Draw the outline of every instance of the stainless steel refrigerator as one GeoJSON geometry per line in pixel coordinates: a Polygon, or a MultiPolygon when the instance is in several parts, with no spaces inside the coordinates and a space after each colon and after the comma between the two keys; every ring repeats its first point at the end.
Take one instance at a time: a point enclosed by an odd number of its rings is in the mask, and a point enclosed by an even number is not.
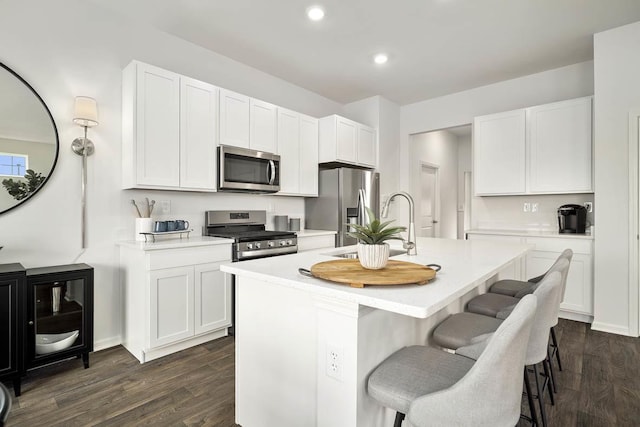
{"type": "Polygon", "coordinates": [[[352,245],[356,244],[356,240],[346,234],[348,228],[346,224],[351,223],[363,224],[368,222],[365,207],[370,207],[378,218],[379,216],[380,197],[379,192],[379,173],[367,170],[342,167],[331,169],[320,169],[319,173],[318,190],[319,194],[317,198],[305,198],[305,206],[306,228],[311,229],[337,231],[336,240],[336,247],[352,245]]]}

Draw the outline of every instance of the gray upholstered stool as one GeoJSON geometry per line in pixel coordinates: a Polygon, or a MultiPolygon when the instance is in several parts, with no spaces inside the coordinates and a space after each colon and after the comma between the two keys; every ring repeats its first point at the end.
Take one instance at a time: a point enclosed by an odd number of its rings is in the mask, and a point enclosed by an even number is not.
{"type": "Polygon", "coordinates": [[[0,427],[3,427],[7,421],[12,404],[12,399],[10,394],[7,388],[0,382],[0,427]]]}
{"type": "MultiPolygon", "coordinates": [[[[559,264],[560,271],[551,272],[540,282],[533,294],[538,298],[538,306],[527,349],[526,364],[533,367],[538,393],[539,406],[543,425],[546,425],[546,416],[542,399],[544,389],[548,388],[550,398],[553,404],[553,395],[547,381],[550,377],[547,358],[549,331],[559,308],[560,298],[560,293],[562,289],[562,271],[568,269],[568,260],[562,260],[559,264]],[[543,384],[540,385],[537,365],[542,362],[544,371],[547,375],[543,384]]],[[[490,325],[485,319],[490,319],[500,323],[500,319],[473,313],[456,313],[444,320],[434,331],[433,338],[435,343],[443,347],[453,349],[458,353],[467,346],[473,346],[482,336],[473,337],[473,331],[481,331],[485,336],[490,325]],[[478,323],[485,327],[477,327],[478,323]]],[[[524,377],[530,409],[533,421],[538,424],[537,416],[527,370],[525,369],[524,377]]],[[[508,320],[515,311],[515,307],[506,318],[508,320]]],[[[500,295],[505,298],[512,298],[517,302],[522,300],[500,295]]]]}
{"type": "Polygon", "coordinates": [[[483,425],[492,426],[512,426],[516,424],[519,416],[522,385],[522,370],[537,299],[533,296],[527,296],[521,300],[511,316],[481,342],[470,346],[475,350],[482,347],[476,362],[470,358],[423,346],[406,347],[393,354],[379,365],[370,376],[368,382],[368,393],[381,404],[396,411],[395,426],[400,427],[406,413],[410,423],[415,426],[440,425],[473,426],[483,425]]]}

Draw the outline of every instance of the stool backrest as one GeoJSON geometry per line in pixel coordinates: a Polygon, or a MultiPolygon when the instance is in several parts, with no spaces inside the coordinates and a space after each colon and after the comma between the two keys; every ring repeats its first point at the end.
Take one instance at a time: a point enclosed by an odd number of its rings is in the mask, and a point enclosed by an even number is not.
{"type": "Polygon", "coordinates": [[[438,426],[442,425],[471,426],[512,426],[517,424],[519,418],[523,380],[522,374],[529,336],[536,310],[536,296],[526,295],[517,305],[509,317],[503,322],[490,339],[485,349],[473,366],[461,380],[447,389],[415,399],[407,415],[410,423],[416,426],[438,426]]]}
{"type": "Polygon", "coordinates": [[[12,403],[12,399],[10,394],[7,388],[0,382],[0,426],[4,426],[8,418],[11,409],[12,403]]]}

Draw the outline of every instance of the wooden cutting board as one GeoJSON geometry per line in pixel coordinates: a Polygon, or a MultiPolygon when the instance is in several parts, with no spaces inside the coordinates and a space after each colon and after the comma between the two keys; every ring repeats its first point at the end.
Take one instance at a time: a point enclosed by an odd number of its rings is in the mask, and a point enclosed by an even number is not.
{"type": "Polygon", "coordinates": [[[389,260],[385,268],[377,270],[372,270],[363,268],[357,259],[347,259],[345,260],[335,260],[323,262],[315,264],[311,267],[311,272],[315,277],[335,282],[347,284],[353,287],[361,288],[367,285],[386,285],[425,284],[436,276],[436,271],[429,267],[422,265],[403,261],[389,260]]]}

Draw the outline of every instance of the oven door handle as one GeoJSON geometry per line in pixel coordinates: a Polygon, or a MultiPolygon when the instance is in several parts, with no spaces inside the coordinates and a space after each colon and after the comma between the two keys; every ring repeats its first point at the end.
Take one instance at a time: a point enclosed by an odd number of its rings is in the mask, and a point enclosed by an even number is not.
{"type": "Polygon", "coordinates": [[[267,169],[267,175],[268,183],[269,185],[273,185],[275,180],[276,170],[275,163],[273,160],[269,160],[268,166],[267,169]]]}

